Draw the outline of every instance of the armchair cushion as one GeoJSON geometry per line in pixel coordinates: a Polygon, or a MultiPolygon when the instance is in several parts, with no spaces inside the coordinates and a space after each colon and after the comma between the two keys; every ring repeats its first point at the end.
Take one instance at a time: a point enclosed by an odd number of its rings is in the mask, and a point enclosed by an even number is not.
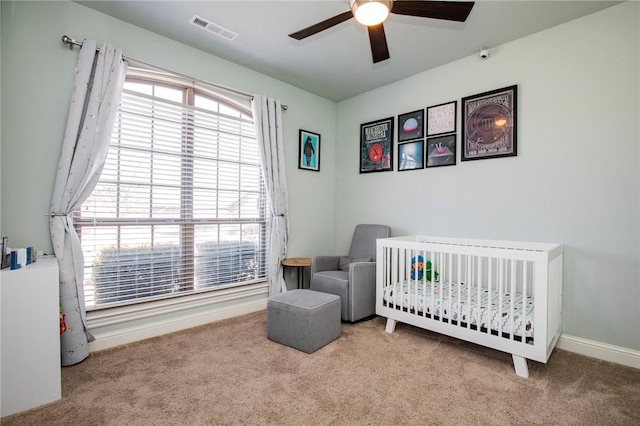
{"type": "Polygon", "coordinates": [[[349,267],[351,263],[364,262],[370,262],[373,260],[372,257],[357,258],[345,257],[340,257],[339,264],[339,269],[343,271],[349,271],[349,267]]]}
{"type": "Polygon", "coordinates": [[[355,227],[349,252],[349,257],[356,258],[372,257],[374,261],[376,257],[376,240],[379,238],[387,238],[390,234],[390,228],[385,225],[360,224],[355,227]]]}
{"type": "Polygon", "coordinates": [[[317,272],[322,271],[334,271],[339,269],[339,264],[340,256],[331,256],[323,255],[321,256],[312,256],[311,276],[317,272]]]}

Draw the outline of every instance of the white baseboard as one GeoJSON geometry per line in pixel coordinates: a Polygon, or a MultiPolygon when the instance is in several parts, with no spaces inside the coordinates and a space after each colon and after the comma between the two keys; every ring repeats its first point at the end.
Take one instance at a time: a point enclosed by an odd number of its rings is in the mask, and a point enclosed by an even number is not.
{"type": "Polygon", "coordinates": [[[266,309],[267,303],[267,299],[261,300],[235,305],[230,307],[214,309],[208,312],[184,315],[161,321],[157,321],[139,326],[129,327],[115,331],[94,334],[95,340],[89,344],[89,351],[94,352],[158,336],[183,330],[217,321],[255,312],[266,309]]]}
{"type": "MultiPolygon", "coordinates": [[[[158,336],[183,330],[221,320],[243,315],[266,309],[267,299],[255,301],[209,311],[175,317],[168,320],[157,321],[139,326],[129,327],[115,331],[94,334],[96,341],[89,343],[90,353],[158,336]]],[[[568,335],[563,333],[558,340],[556,347],[560,349],[611,362],[640,369],[640,351],[634,350],[568,335]]]]}
{"type": "Polygon", "coordinates": [[[585,339],[569,335],[563,333],[557,343],[556,347],[565,350],[583,355],[640,369],[640,351],[625,348],[585,339]]]}

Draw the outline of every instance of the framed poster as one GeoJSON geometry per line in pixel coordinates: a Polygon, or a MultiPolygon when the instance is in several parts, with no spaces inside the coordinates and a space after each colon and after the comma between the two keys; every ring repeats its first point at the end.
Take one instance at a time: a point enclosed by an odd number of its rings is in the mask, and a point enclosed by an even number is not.
{"type": "Polygon", "coordinates": [[[394,117],[387,118],[367,123],[361,124],[360,141],[360,173],[364,173],[384,171],[393,171],[393,143],[394,117]]]}
{"type": "Polygon", "coordinates": [[[6,268],[10,266],[10,255],[7,254],[8,244],[8,237],[1,237],[2,239],[1,255],[0,262],[0,266],[2,269],[6,268]]]}
{"type": "Polygon", "coordinates": [[[424,134],[424,108],[410,113],[402,114],[398,116],[398,142],[408,141],[414,139],[423,138],[424,134]]]}
{"type": "Polygon", "coordinates": [[[307,170],[318,171],[320,170],[320,140],[321,138],[320,134],[315,133],[300,129],[299,132],[299,159],[298,168],[307,170]]]}
{"type": "Polygon", "coordinates": [[[448,103],[432,106],[427,108],[427,136],[431,136],[448,133],[456,132],[456,123],[457,101],[453,101],[448,103]]]}
{"type": "Polygon", "coordinates": [[[424,168],[424,141],[422,140],[415,141],[398,144],[398,171],[422,169],[424,168]]]}
{"type": "Polygon", "coordinates": [[[443,166],[456,165],[456,134],[451,134],[430,138],[427,139],[427,157],[426,166],[427,168],[443,166]]]}
{"type": "Polygon", "coordinates": [[[517,115],[516,111],[517,101],[517,85],[511,86],[462,98],[463,119],[462,124],[462,148],[461,161],[513,156],[517,156],[517,115]]]}

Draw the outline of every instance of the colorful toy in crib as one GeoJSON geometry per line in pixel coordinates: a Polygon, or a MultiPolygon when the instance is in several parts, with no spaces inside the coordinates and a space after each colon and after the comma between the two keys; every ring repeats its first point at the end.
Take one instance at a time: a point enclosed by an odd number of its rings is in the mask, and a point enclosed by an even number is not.
{"type": "Polygon", "coordinates": [[[65,314],[63,314],[61,305],[60,307],[59,305],[59,309],[60,315],[59,322],[60,334],[64,333],[67,329],[65,319],[65,314]]]}
{"type": "MultiPolygon", "coordinates": [[[[432,265],[431,261],[426,261],[426,271],[425,270],[425,264],[423,256],[414,256],[411,261],[411,280],[422,280],[425,272],[426,272],[426,279],[428,281],[432,281],[432,265]]],[[[439,272],[434,272],[435,281],[438,281],[439,276],[439,272]]]]}

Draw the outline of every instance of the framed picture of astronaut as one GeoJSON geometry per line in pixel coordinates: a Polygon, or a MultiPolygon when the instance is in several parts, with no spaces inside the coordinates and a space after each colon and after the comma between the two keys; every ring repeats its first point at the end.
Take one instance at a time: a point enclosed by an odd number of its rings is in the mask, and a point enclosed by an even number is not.
{"type": "Polygon", "coordinates": [[[299,132],[299,161],[298,168],[301,169],[315,171],[320,171],[320,142],[321,138],[320,134],[300,129],[299,132]]]}

